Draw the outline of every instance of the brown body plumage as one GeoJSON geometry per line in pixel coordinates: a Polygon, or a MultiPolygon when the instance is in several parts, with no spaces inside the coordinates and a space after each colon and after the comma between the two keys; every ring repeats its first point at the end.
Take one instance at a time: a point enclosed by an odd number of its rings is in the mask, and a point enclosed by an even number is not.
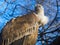
{"type": "MultiPolygon", "coordinates": [[[[38,25],[36,24],[38,21],[38,19],[34,14],[30,13],[32,14],[28,14],[21,17],[17,17],[16,19],[12,19],[11,21],[7,23],[5,27],[3,28],[2,35],[3,42],[11,44],[9,43],[13,42],[16,40],[23,38],[25,36],[29,35],[28,38],[25,38],[24,43],[24,45],[26,41],[27,44],[26,45],[30,44],[28,45],[30,45],[34,44],[36,40],[38,32],[38,25]],[[35,26],[37,27],[32,27],[35,26]],[[34,29],[35,28],[37,29],[34,29]],[[33,30],[35,31],[32,31],[33,30]],[[28,33],[27,34],[27,32],[28,32],[28,33]],[[26,34],[25,35],[25,33],[26,33],[26,34]],[[27,41],[28,41],[28,42],[27,43],[27,41]],[[33,44],[31,44],[31,43],[32,43],[33,44]],[[14,40],[14,41],[13,41],[13,40],[14,40]]],[[[21,44],[21,43],[20,42],[20,44],[21,44]]],[[[7,45],[7,44],[6,43],[6,45],[7,45]]]]}
{"type": "Polygon", "coordinates": [[[44,25],[47,23],[47,20],[48,18],[46,16],[44,16],[44,14],[41,13],[45,13],[43,12],[44,10],[42,9],[43,7],[41,7],[41,5],[40,6],[39,5],[37,7],[40,7],[39,9],[40,12],[38,12],[38,14],[35,14],[35,13],[30,13],[20,17],[18,17],[16,19],[14,18],[14,19],[12,19],[11,21],[8,22],[4,28],[3,28],[3,31],[2,31],[2,39],[3,41],[2,41],[2,45],[34,45],[36,43],[36,40],[38,35],[38,28],[39,28],[39,26],[44,25]],[[41,10],[43,11],[41,12],[41,10]],[[43,18],[45,18],[44,20],[43,18]],[[42,18],[42,17],[44,17],[42,18]],[[40,24],[42,24],[40,25],[40,24]],[[42,17],[41,17],[42,16],[42,17]]]}

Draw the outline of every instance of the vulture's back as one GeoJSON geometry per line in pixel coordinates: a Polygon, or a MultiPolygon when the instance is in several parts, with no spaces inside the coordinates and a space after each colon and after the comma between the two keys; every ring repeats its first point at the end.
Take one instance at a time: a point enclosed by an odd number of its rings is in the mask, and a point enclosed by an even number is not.
{"type": "Polygon", "coordinates": [[[10,45],[8,44],[13,45],[34,45],[36,41],[38,33],[38,24],[35,24],[39,21],[38,18],[32,13],[26,15],[19,17],[18,17],[15,19],[13,19],[7,23],[5,27],[3,28],[2,35],[2,41],[3,39],[2,44],[3,45],[10,45]]]}

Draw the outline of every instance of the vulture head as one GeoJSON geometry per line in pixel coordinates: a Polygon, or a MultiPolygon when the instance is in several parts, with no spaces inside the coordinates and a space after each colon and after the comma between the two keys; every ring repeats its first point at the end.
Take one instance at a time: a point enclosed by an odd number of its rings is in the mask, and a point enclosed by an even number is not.
{"type": "Polygon", "coordinates": [[[44,9],[42,5],[38,4],[37,4],[35,8],[36,14],[35,15],[39,18],[40,22],[40,24],[44,25],[48,23],[48,17],[44,15],[44,9]]]}

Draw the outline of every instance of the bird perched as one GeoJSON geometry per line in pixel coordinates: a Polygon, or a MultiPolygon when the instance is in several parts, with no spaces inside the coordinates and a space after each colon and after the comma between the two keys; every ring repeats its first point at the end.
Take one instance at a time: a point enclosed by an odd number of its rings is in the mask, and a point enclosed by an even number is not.
{"type": "Polygon", "coordinates": [[[35,9],[36,11],[36,13],[33,12],[20,17],[17,17],[9,21],[2,30],[2,34],[1,32],[2,38],[2,45],[34,45],[36,42],[38,34],[38,30],[39,26],[44,25],[48,22],[48,16],[47,18],[44,14],[44,10],[42,5],[38,4],[37,4],[35,9]]]}

